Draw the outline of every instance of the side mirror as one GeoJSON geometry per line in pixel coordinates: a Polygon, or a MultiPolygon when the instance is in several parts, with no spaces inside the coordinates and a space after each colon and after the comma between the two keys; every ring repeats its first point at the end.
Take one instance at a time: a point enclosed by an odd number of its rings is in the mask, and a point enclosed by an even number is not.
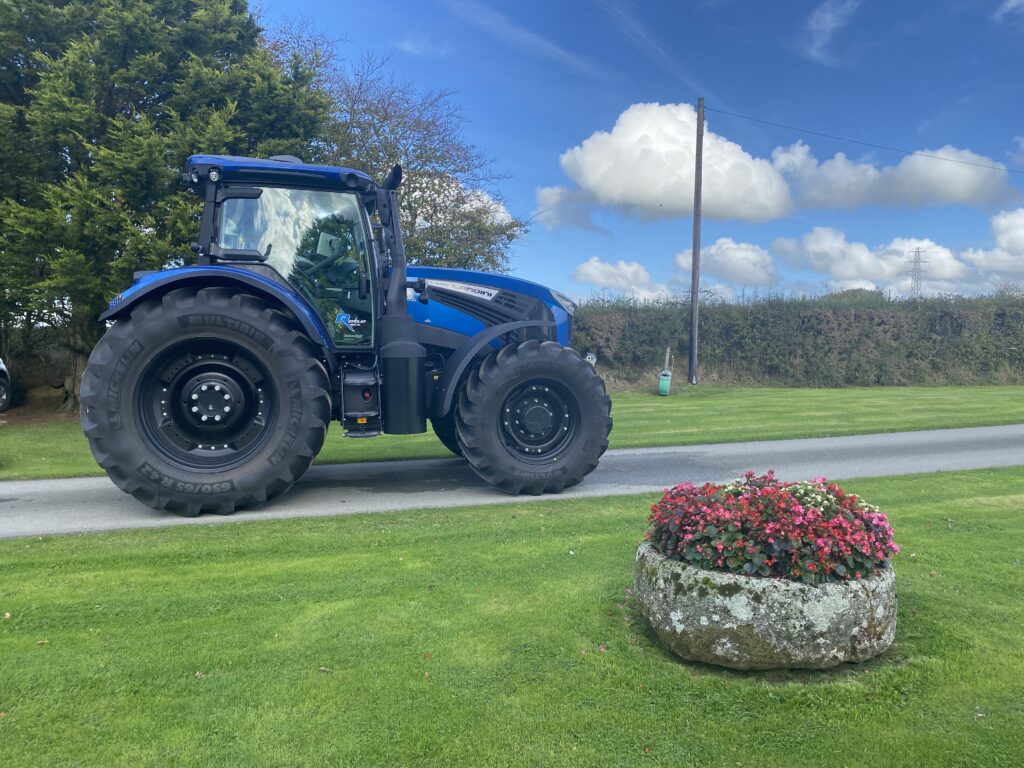
{"type": "Polygon", "coordinates": [[[383,189],[388,190],[396,190],[401,184],[403,174],[401,166],[402,165],[396,164],[390,171],[382,184],[383,189]]]}

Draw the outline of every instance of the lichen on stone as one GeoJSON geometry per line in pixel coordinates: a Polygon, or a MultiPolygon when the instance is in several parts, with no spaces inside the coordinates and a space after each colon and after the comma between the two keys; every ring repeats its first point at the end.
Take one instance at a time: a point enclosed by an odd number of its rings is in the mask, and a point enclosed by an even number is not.
{"type": "Polygon", "coordinates": [[[759,578],[692,568],[666,558],[646,541],[638,547],[634,578],[635,592],[642,612],[665,645],[683,658],[740,669],[801,668],[826,668],[848,661],[862,661],[888,649],[895,635],[896,605],[895,578],[890,568],[876,577],[856,582],[809,585],[777,579],[759,578]]]}

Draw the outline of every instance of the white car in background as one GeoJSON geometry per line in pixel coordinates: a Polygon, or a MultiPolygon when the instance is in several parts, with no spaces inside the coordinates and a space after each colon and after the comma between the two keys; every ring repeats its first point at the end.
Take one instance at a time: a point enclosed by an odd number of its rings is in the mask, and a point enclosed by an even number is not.
{"type": "Polygon", "coordinates": [[[0,413],[6,411],[10,404],[12,395],[12,386],[9,372],[2,359],[0,359],[0,413]]]}

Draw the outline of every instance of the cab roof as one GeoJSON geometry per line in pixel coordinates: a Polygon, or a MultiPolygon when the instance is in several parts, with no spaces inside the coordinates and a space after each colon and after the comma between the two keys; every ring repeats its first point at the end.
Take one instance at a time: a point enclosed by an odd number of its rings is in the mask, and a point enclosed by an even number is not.
{"type": "Polygon", "coordinates": [[[376,185],[372,178],[364,172],[350,168],[302,163],[298,158],[283,156],[267,159],[222,155],[199,154],[188,157],[184,171],[185,177],[194,170],[201,176],[206,176],[212,168],[218,169],[224,181],[266,182],[299,186],[312,186],[343,190],[375,191],[376,185]]]}

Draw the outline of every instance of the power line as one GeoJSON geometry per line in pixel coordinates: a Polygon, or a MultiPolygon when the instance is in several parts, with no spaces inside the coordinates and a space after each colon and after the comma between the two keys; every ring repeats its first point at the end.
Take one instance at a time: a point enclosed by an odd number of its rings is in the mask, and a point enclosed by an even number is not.
{"type": "Polygon", "coordinates": [[[786,129],[797,132],[818,136],[835,140],[903,154],[910,156],[915,156],[1004,172],[1008,173],[1024,175],[1024,171],[988,164],[974,162],[936,155],[868,142],[809,129],[748,116],[719,109],[705,105],[705,110],[749,121],[786,129]]]}

